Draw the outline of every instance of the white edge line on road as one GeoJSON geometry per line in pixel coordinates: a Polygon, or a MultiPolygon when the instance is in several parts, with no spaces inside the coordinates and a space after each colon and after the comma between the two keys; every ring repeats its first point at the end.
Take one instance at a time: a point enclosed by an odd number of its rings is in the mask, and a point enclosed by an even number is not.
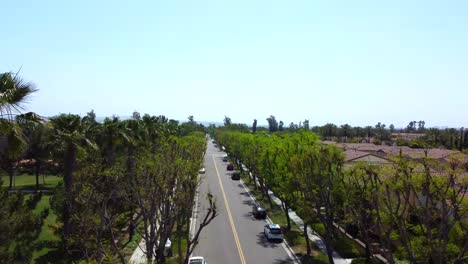
{"type": "MultiPolygon", "coordinates": [[[[196,224],[198,216],[198,211],[197,213],[198,207],[199,190],[201,185],[201,180],[200,183],[197,187],[195,192],[194,203],[192,210],[192,217],[190,218],[190,222],[189,229],[190,239],[194,239],[193,238],[195,235],[196,224]]],[[[199,173],[197,180],[198,181],[202,179],[202,177],[199,173]]],[[[192,257],[192,255],[189,256],[192,257]]]]}
{"type": "MultiPolygon", "coordinates": [[[[283,239],[283,243],[281,243],[285,251],[294,263],[298,264],[302,263],[300,261],[292,249],[287,242],[286,239],[283,239]]],[[[257,205],[259,205],[259,204],[255,197],[253,197],[248,187],[247,187],[242,179],[240,179],[240,182],[248,194],[251,200],[257,205]]],[[[267,214],[267,222],[271,224],[272,223],[273,223],[267,214]]]]}

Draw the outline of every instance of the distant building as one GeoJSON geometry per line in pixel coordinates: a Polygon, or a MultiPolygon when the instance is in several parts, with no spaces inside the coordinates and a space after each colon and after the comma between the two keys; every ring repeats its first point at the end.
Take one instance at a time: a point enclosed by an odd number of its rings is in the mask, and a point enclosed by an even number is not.
{"type": "Polygon", "coordinates": [[[349,149],[348,149],[344,151],[345,155],[345,167],[349,167],[359,162],[364,162],[369,164],[382,165],[390,164],[393,163],[389,160],[385,158],[380,157],[371,153],[357,150],[349,149]]]}

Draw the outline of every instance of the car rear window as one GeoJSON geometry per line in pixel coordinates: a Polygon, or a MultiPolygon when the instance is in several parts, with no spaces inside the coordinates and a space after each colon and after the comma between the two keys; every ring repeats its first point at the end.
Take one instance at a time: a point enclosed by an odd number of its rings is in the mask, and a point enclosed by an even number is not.
{"type": "Polygon", "coordinates": [[[201,262],[203,261],[199,259],[197,260],[191,260],[189,264],[204,264],[201,262]]]}
{"type": "Polygon", "coordinates": [[[271,234],[281,234],[281,229],[278,229],[274,228],[270,230],[271,234]]]}

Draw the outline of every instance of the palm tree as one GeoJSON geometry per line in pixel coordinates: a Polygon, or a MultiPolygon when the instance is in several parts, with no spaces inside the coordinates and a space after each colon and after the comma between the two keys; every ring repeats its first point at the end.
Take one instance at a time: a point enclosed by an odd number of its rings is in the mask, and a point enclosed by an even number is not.
{"type": "Polygon", "coordinates": [[[352,127],[348,124],[345,124],[341,126],[342,132],[343,138],[344,136],[344,141],[347,142],[349,136],[351,136],[352,127]]]}
{"type": "Polygon", "coordinates": [[[20,113],[25,109],[23,105],[26,103],[31,94],[37,91],[34,84],[23,81],[17,74],[13,74],[9,72],[0,74],[0,118],[5,119],[12,121],[14,120],[16,115],[20,113]]]}
{"type": "Polygon", "coordinates": [[[51,123],[54,130],[54,135],[58,148],[64,152],[63,160],[64,172],[64,180],[65,194],[66,198],[63,215],[64,233],[64,245],[66,249],[68,246],[68,240],[72,230],[72,227],[70,222],[72,213],[72,203],[73,195],[72,197],[73,185],[73,171],[74,173],[77,157],[77,151],[86,145],[96,149],[98,149],[93,142],[86,138],[86,132],[89,128],[89,124],[83,121],[78,115],[66,114],[62,114],[51,119],[51,123]]]}
{"type": "Polygon", "coordinates": [[[22,110],[25,110],[24,105],[32,94],[38,90],[35,87],[32,83],[25,82],[18,74],[9,72],[0,74],[0,139],[3,139],[3,145],[0,146],[1,167],[7,171],[10,177],[9,189],[13,188],[14,177],[16,169],[17,160],[21,157],[26,148],[26,142],[20,127],[16,121],[16,117],[25,118],[36,117],[35,113],[29,113],[21,115],[22,110]]]}
{"type": "Polygon", "coordinates": [[[106,118],[103,123],[101,127],[101,132],[97,138],[98,145],[99,145],[103,152],[103,156],[106,163],[109,167],[113,167],[115,162],[117,147],[121,145],[129,140],[126,134],[126,129],[123,123],[118,117],[114,116],[111,118],[106,118]]]}

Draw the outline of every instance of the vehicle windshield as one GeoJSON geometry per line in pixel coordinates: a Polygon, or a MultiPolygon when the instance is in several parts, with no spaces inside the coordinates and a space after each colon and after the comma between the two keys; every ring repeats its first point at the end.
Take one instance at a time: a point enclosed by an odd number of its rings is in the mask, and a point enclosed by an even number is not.
{"type": "Polygon", "coordinates": [[[281,231],[282,230],[278,229],[274,228],[276,229],[271,229],[270,233],[271,231],[271,234],[281,234],[281,231]]]}
{"type": "Polygon", "coordinates": [[[203,264],[202,260],[201,259],[198,259],[194,260],[190,260],[189,264],[203,264]]]}

